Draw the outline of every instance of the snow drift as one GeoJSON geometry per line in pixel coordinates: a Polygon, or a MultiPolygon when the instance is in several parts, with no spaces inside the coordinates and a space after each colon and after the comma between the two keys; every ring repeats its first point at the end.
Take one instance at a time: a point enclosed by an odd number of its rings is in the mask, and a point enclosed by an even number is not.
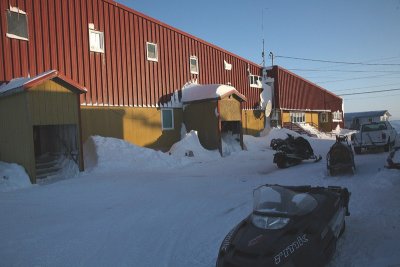
{"type": "Polygon", "coordinates": [[[151,149],[137,146],[120,139],[110,137],[90,136],[84,145],[84,156],[85,168],[88,172],[94,169],[138,169],[142,170],[154,168],[173,168],[181,165],[179,161],[165,153],[151,149]]]}
{"type": "Polygon", "coordinates": [[[22,166],[19,165],[14,163],[9,163],[1,162],[0,160],[0,192],[5,192],[12,191],[17,189],[24,188],[32,186],[29,177],[22,166]]]}

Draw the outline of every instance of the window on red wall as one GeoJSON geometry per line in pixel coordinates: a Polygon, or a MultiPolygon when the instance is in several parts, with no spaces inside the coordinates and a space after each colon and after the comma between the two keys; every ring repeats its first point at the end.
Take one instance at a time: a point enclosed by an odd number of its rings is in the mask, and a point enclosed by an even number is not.
{"type": "Polygon", "coordinates": [[[13,38],[23,40],[28,40],[28,25],[27,16],[25,12],[14,7],[12,7],[8,10],[6,10],[7,26],[7,31],[6,36],[10,38],[13,38]]]}
{"type": "Polygon", "coordinates": [[[90,47],[90,51],[95,52],[104,53],[104,33],[99,31],[94,31],[96,30],[89,29],[89,37],[90,47]]]}
{"type": "Polygon", "coordinates": [[[157,44],[148,42],[146,43],[147,49],[147,60],[152,61],[158,61],[158,55],[157,44]]]}
{"type": "Polygon", "coordinates": [[[198,60],[196,56],[191,56],[190,59],[190,70],[191,74],[197,74],[199,73],[198,66],[198,60]]]}

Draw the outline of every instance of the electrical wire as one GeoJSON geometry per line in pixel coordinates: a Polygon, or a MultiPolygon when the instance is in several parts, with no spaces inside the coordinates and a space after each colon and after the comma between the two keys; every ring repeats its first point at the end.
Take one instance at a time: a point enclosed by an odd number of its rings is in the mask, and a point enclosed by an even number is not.
{"type": "Polygon", "coordinates": [[[386,84],[370,86],[356,87],[352,88],[348,88],[336,90],[334,90],[335,92],[346,91],[356,90],[360,89],[371,88],[378,88],[382,87],[387,86],[399,85],[399,83],[389,83],[391,84],[386,84]]]}
{"type": "MultiPolygon", "coordinates": [[[[343,79],[327,81],[314,81],[314,82],[319,84],[324,83],[329,83],[338,82],[354,80],[365,79],[375,78],[387,76],[393,74],[383,74],[381,75],[376,75],[370,76],[358,77],[343,79]]],[[[399,78],[397,77],[392,77],[395,78],[399,78]]]]}
{"type": "Polygon", "coordinates": [[[293,71],[316,72],[342,72],[346,73],[350,72],[363,73],[400,73],[400,71],[396,71],[378,70],[347,70],[329,69],[302,69],[295,68],[287,70],[293,71]]]}
{"type": "Polygon", "coordinates": [[[319,62],[328,63],[342,64],[349,65],[357,65],[376,66],[400,66],[400,63],[370,63],[356,62],[336,61],[326,60],[314,59],[306,58],[294,57],[286,56],[276,55],[273,57],[277,58],[281,58],[298,60],[307,61],[319,62]]]}
{"type": "Polygon", "coordinates": [[[359,92],[353,93],[343,94],[339,94],[339,96],[355,95],[364,94],[368,94],[375,93],[384,92],[395,91],[399,91],[400,89],[400,88],[398,88],[394,89],[381,90],[373,91],[369,91],[359,92]]]}
{"type": "Polygon", "coordinates": [[[363,97],[351,98],[345,98],[345,101],[362,100],[363,99],[381,98],[390,97],[396,96],[400,96],[400,94],[392,94],[388,95],[374,96],[367,97],[363,97]]]}

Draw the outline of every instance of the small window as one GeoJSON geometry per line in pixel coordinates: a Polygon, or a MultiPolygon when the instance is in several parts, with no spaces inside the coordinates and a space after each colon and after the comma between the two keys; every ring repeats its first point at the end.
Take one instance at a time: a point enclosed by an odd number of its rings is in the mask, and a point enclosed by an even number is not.
{"type": "Polygon", "coordinates": [[[323,123],[327,123],[328,121],[328,114],[324,112],[322,113],[320,113],[320,122],[323,123]]]}
{"type": "Polygon", "coordinates": [[[14,7],[11,7],[10,10],[6,10],[7,24],[7,31],[6,36],[10,38],[13,38],[23,40],[28,40],[28,27],[27,16],[25,12],[14,7]]]}
{"type": "Polygon", "coordinates": [[[338,111],[332,113],[333,115],[333,121],[336,122],[341,122],[342,120],[342,112],[338,111]]]}
{"type": "Polygon", "coordinates": [[[262,82],[261,84],[262,78],[262,77],[255,75],[249,75],[249,77],[250,87],[261,88],[262,88],[262,82]]]}
{"type": "Polygon", "coordinates": [[[147,43],[147,60],[154,61],[158,61],[158,57],[157,44],[152,43],[148,42],[147,43]]]}
{"type": "Polygon", "coordinates": [[[162,129],[165,130],[169,130],[174,129],[174,128],[173,109],[162,109],[162,129]]]}
{"type": "Polygon", "coordinates": [[[294,123],[305,123],[305,113],[303,112],[291,112],[290,114],[291,122],[294,123]]]}
{"type": "Polygon", "coordinates": [[[190,70],[191,74],[198,74],[198,60],[196,56],[191,56],[190,59],[190,70]]]}
{"type": "Polygon", "coordinates": [[[90,47],[90,51],[104,53],[104,33],[99,31],[96,31],[92,29],[89,29],[89,37],[90,47]]]}

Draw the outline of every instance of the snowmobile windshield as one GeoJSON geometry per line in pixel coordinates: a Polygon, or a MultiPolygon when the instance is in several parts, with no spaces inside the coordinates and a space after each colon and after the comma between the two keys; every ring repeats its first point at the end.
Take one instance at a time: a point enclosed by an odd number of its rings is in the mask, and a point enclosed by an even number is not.
{"type": "Polygon", "coordinates": [[[276,217],[280,217],[289,218],[293,216],[299,216],[307,214],[313,211],[317,206],[317,202],[315,198],[309,194],[296,192],[284,187],[278,186],[261,186],[254,190],[253,195],[253,214],[262,215],[266,215],[276,217]]]}

